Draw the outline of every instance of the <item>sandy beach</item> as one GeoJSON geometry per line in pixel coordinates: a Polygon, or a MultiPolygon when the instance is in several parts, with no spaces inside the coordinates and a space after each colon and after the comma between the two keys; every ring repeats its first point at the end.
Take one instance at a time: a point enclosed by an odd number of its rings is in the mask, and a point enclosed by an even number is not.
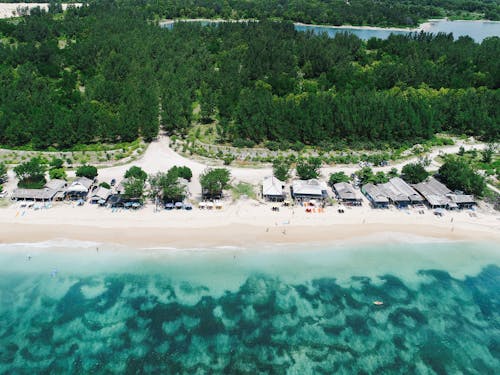
{"type": "Polygon", "coordinates": [[[414,236],[437,239],[480,241],[500,241],[500,215],[480,211],[471,217],[470,211],[448,212],[442,217],[435,216],[429,209],[420,215],[416,209],[403,210],[391,209],[377,210],[366,207],[345,208],[345,214],[339,214],[336,207],[327,207],[324,213],[306,213],[303,207],[281,208],[279,212],[272,212],[270,204],[262,204],[249,199],[226,205],[222,210],[164,211],[156,212],[151,204],[138,211],[122,210],[116,211],[90,205],[78,207],[61,203],[50,209],[33,210],[13,205],[0,211],[0,243],[27,243],[54,240],[72,240],[129,245],[135,247],[203,247],[226,246],[247,246],[263,244],[322,243],[345,240],[387,241],[414,240],[414,236]]]}

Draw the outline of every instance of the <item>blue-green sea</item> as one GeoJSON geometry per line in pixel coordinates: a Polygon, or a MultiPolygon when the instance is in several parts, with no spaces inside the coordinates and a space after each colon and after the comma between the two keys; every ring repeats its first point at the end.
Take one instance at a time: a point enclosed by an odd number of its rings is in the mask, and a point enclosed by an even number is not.
{"type": "Polygon", "coordinates": [[[498,374],[500,367],[500,251],[497,244],[436,241],[417,238],[387,239],[379,238],[376,244],[367,241],[355,243],[343,242],[330,245],[252,246],[248,248],[176,249],[155,248],[136,250],[103,244],[54,242],[32,245],[0,245],[0,374],[376,374],[498,374]],[[382,301],[384,305],[374,305],[373,301],[382,301]]]}

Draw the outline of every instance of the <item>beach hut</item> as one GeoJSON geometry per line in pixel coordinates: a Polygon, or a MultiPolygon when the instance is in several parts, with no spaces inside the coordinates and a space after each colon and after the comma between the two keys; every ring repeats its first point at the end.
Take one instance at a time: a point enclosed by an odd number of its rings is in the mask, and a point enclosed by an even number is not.
{"type": "Polygon", "coordinates": [[[91,194],[90,199],[90,203],[93,204],[101,204],[101,205],[105,204],[111,194],[111,190],[101,186],[91,194]],[[100,203],[103,202],[105,203],[100,203]]]}
{"type": "Polygon", "coordinates": [[[413,204],[422,204],[425,200],[417,191],[402,179],[398,177],[394,177],[389,180],[389,183],[394,189],[407,196],[410,203],[413,204]]]}
{"type": "Polygon", "coordinates": [[[337,199],[346,205],[355,206],[360,206],[362,203],[362,199],[358,192],[357,192],[352,185],[345,182],[340,182],[333,185],[333,189],[336,195],[337,199]]]}
{"type": "Polygon", "coordinates": [[[449,194],[453,194],[446,186],[435,179],[432,177],[427,181],[416,184],[413,186],[425,199],[428,205],[432,208],[454,208],[454,206],[458,206],[448,197],[449,194]]]}
{"type": "Polygon", "coordinates": [[[328,197],[327,188],[327,184],[314,178],[309,180],[297,180],[293,181],[291,188],[291,195],[295,200],[306,201],[313,199],[322,201],[328,197]]]}
{"type": "Polygon", "coordinates": [[[262,196],[265,200],[273,202],[280,202],[284,201],[285,197],[284,186],[285,188],[285,183],[279,180],[273,176],[269,176],[264,178],[262,185],[262,196]]]}
{"type": "Polygon", "coordinates": [[[371,203],[374,208],[387,208],[389,204],[389,199],[378,187],[378,186],[371,183],[362,186],[361,191],[367,198],[371,203]]]}
{"type": "Polygon", "coordinates": [[[17,201],[52,201],[57,193],[57,191],[48,188],[36,189],[30,189],[16,188],[11,195],[11,199],[17,201]]]}
{"type": "Polygon", "coordinates": [[[87,196],[93,184],[92,180],[85,177],[79,177],[71,183],[71,185],[67,188],[66,195],[69,199],[86,199],[87,196]]]}
{"type": "Polygon", "coordinates": [[[66,190],[68,185],[66,181],[65,180],[57,179],[52,179],[46,183],[44,187],[48,189],[56,191],[56,193],[53,199],[54,200],[59,201],[64,199],[66,192],[66,190]]]}

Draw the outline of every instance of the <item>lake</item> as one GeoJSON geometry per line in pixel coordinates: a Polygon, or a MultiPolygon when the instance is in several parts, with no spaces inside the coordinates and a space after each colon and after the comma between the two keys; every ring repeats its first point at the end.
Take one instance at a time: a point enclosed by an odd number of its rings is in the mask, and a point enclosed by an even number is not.
{"type": "MultiPolygon", "coordinates": [[[[334,26],[308,25],[296,23],[294,28],[299,31],[312,31],[317,34],[326,33],[331,37],[340,32],[348,32],[353,34],[364,40],[367,40],[374,37],[384,39],[388,38],[392,34],[398,34],[403,35],[421,31],[421,30],[432,33],[453,33],[455,38],[462,36],[469,36],[477,42],[481,42],[484,38],[492,36],[500,37],[500,22],[488,21],[460,21],[438,20],[434,20],[426,23],[415,29],[380,28],[372,27],[352,27],[344,26],[338,27],[334,26]]],[[[199,22],[204,25],[211,24],[215,24],[227,21],[219,20],[184,20],[190,22],[199,22]]],[[[166,28],[172,28],[174,23],[170,22],[161,22],[160,26],[166,28]]]]}

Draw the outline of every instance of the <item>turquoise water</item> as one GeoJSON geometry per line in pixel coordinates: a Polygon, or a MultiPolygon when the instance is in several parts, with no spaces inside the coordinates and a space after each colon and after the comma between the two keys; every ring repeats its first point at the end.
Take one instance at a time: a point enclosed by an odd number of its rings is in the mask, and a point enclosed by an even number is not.
{"type": "MultiPolygon", "coordinates": [[[[461,36],[469,36],[477,42],[480,42],[487,37],[494,36],[500,37],[500,22],[486,21],[459,21],[438,20],[430,22],[430,25],[426,32],[435,33],[452,33],[455,39],[461,36]]],[[[342,28],[325,26],[311,25],[295,25],[297,31],[307,31],[311,30],[317,34],[327,33],[331,37],[340,32],[348,32],[354,34],[364,41],[374,37],[382,39],[387,39],[392,33],[402,35],[411,33],[411,31],[405,31],[394,29],[365,29],[357,27],[342,28]]]]}
{"type": "Polygon", "coordinates": [[[328,246],[270,246],[265,248],[243,249],[230,248],[179,250],[171,249],[151,249],[136,251],[102,245],[54,243],[0,247],[0,373],[64,373],[267,374],[495,374],[500,365],[500,253],[493,244],[438,242],[409,238],[403,243],[389,243],[381,245],[340,243],[328,246]],[[374,306],[374,300],[383,300],[384,306],[374,306]]]}

